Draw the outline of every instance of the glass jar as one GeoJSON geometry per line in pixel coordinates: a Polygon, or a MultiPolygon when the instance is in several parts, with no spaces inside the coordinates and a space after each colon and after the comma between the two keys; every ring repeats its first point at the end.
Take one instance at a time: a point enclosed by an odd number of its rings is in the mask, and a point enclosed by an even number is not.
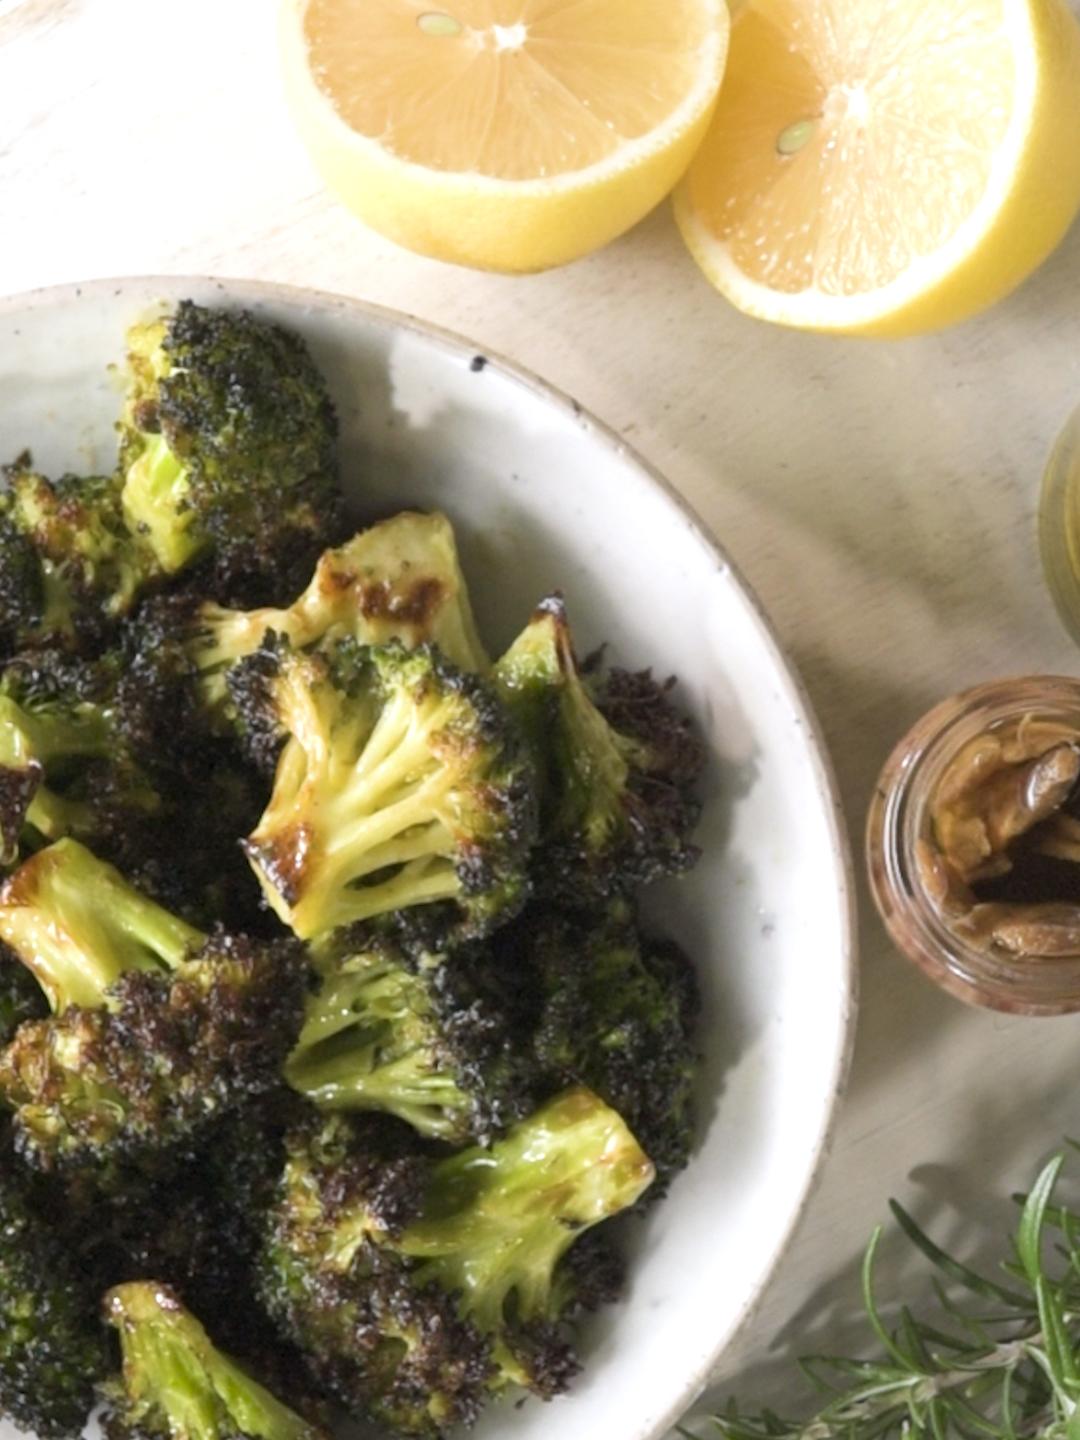
{"type": "Polygon", "coordinates": [[[1074,729],[1080,739],[1080,679],[1057,676],[1038,676],[990,682],[946,700],[925,715],[896,746],[881,774],[868,814],[867,858],[872,895],[895,946],[941,987],[967,1003],[1015,1014],[1046,1016],[1080,1011],[1080,956],[1014,955],[995,946],[981,947],[950,928],[939,906],[932,899],[916,857],[921,846],[936,844],[930,811],[944,773],[965,747],[983,735],[1033,719],[1074,729]]]}
{"type": "Polygon", "coordinates": [[[1074,639],[1080,644],[1080,407],[1066,423],[1055,444],[1044,474],[1039,506],[1038,532],[1040,553],[1047,586],[1061,618],[1074,639]]]}

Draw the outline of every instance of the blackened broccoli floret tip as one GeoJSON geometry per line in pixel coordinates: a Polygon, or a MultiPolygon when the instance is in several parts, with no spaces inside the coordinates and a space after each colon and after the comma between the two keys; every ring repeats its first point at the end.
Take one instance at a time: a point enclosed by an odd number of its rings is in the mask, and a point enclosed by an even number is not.
{"type": "Polygon", "coordinates": [[[271,630],[264,637],[258,648],[231,667],[226,678],[226,685],[237,735],[245,754],[261,772],[272,774],[286,737],[273,699],[273,684],[292,651],[287,637],[271,630]]]}
{"type": "Polygon", "coordinates": [[[693,1093],[698,1061],[693,1034],[698,1008],[696,980],[690,963],[674,944],[639,939],[632,904],[619,898],[596,910],[573,912],[536,906],[498,939],[506,962],[529,977],[532,1040],[538,1064],[552,1089],[573,1082],[587,1085],[622,1115],[657,1169],[658,1178],[641,1203],[652,1206],[689,1159],[693,1142],[693,1093]]]}
{"type": "Polygon", "coordinates": [[[106,1339],[98,1323],[95,1299],[61,1239],[46,1228],[28,1194],[7,1167],[0,1184],[0,1411],[22,1429],[48,1440],[78,1437],[94,1404],[94,1387],[108,1372],[110,1361],[106,1339]]]}
{"type": "Polygon", "coordinates": [[[108,992],[109,1009],[72,1006],[49,1019],[24,1024],[0,1059],[0,1087],[14,1110],[19,1153],[35,1168],[98,1166],[160,1154],[190,1152],[207,1125],[221,1115],[278,1086],[282,1066],[299,1033],[310,974],[305,953],[292,942],[260,943],[218,932],[211,935],[202,950],[169,972],[126,971],[108,992]]]}
{"type": "Polygon", "coordinates": [[[328,390],[302,339],[247,311],[180,303],[165,324],[160,375],[136,346],[123,459],[127,475],[125,502],[130,521],[145,525],[150,543],[170,571],[195,566],[204,590],[223,600],[255,605],[288,599],[305,581],[319,552],[343,536],[343,511],[335,455],[337,420],[328,390]],[[153,449],[147,447],[149,425],[153,425],[153,449]]]}

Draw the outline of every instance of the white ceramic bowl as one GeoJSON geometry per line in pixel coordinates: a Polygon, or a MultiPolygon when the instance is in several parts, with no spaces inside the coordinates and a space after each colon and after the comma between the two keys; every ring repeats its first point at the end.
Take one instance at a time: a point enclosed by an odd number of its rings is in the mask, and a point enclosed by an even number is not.
{"type": "Polygon", "coordinates": [[[695,1398],[762,1291],[804,1204],[824,1152],[847,1061],[854,1014],[851,870],[829,766],[809,707],[756,602],[715,543],[657,475],[577,405],[519,370],[401,316],[343,299],[262,284],[179,279],[97,282],[0,301],[0,460],[29,445],[45,473],[113,467],[119,385],[107,367],[122,360],[124,327],[158,299],[244,304],[303,333],[327,376],[341,412],[346,479],[362,517],[408,506],[443,507],[455,522],[482,631],[493,654],[511,639],[544,593],[563,589],[582,650],[609,641],[611,660],[678,676],[680,702],[694,714],[712,753],[700,867],[687,879],[658,887],[648,898],[653,923],[680,941],[700,963],[705,999],[698,1151],[667,1199],[640,1225],[627,1298],[593,1323],[584,1340],[586,1368],[571,1395],[550,1404],[492,1410],[477,1432],[485,1440],[656,1440],[695,1398]]]}

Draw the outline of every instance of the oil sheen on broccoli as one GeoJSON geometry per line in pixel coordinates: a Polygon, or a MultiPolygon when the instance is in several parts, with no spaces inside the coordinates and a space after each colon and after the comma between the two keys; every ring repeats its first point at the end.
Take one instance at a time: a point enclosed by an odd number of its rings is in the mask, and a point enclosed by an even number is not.
{"type": "Polygon", "coordinates": [[[486,963],[485,953],[476,947],[462,947],[447,955],[426,955],[420,964],[406,958],[386,941],[336,963],[308,1004],[300,1041],[285,1067],[289,1083],[324,1111],[381,1111],[397,1116],[426,1137],[462,1146],[472,1140],[487,1141],[530,1111],[536,1095],[535,1070],[527,1045],[516,1032],[505,982],[486,963]]]}
{"type": "Polygon", "coordinates": [[[537,890],[574,906],[690,869],[699,856],[689,839],[701,809],[692,789],[703,767],[704,752],[688,721],[670,706],[666,687],[656,684],[647,672],[614,671],[594,685],[577,664],[563,600],[552,596],[540,605],[526,629],[497,663],[493,675],[504,699],[530,737],[541,778],[541,851],[535,867],[537,890]]]}
{"type": "Polygon", "coordinates": [[[291,1137],[284,1181],[263,1258],[263,1290],[269,1308],[306,1354],[321,1383],[353,1412],[383,1421],[404,1434],[440,1437],[454,1424],[472,1422],[487,1397],[509,1386],[523,1386],[546,1399],[565,1388],[578,1366],[563,1322],[583,1305],[605,1298],[611,1270],[599,1251],[586,1250],[588,1265],[570,1259],[588,1229],[635,1204],[653,1179],[653,1167],[620,1117],[591,1093],[578,1087],[560,1095],[520,1122],[490,1148],[474,1147],[434,1161],[397,1133],[337,1116],[317,1128],[303,1127],[291,1137]]]}
{"type": "Polygon", "coordinates": [[[249,1375],[238,1363],[216,1348],[203,1327],[168,1287],[153,1280],[114,1287],[105,1297],[104,1314],[119,1336],[122,1355],[122,1378],[104,1387],[106,1409],[102,1424],[107,1440],[322,1440],[322,1432],[302,1418],[249,1375]]]}
{"type": "Polygon", "coordinates": [[[405,908],[451,901],[464,939],[484,932],[519,909],[527,894],[527,860],[535,832],[535,800],[530,759],[494,693],[478,678],[459,670],[428,645],[410,652],[398,643],[367,647],[345,639],[325,652],[299,651],[276,639],[235,669],[231,688],[248,728],[281,747],[270,802],[245,847],[271,908],[304,940],[405,908]]]}
{"type": "Polygon", "coordinates": [[[217,598],[244,603],[275,603],[299,589],[321,550],[339,537],[341,508],[335,451],[337,423],[325,383],[299,337],[244,310],[209,308],[184,300],[166,318],[137,325],[128,334],[129,387],[122,425],[123,508],[128,528],[144,540],[164,572],[171,576],[203,560],[207,585],[217,598]]]}
{"type": "Polygon", "coordinates": [[[27,860],[0,890],[0,935],[36,978],[54,1012],[47,1019],[24,1022],[0,1057],[0,1093],[14,1111],[15,1142],[23,1159],[43,1169],[66,1164],[96,1164],[182,1145],[219,1114],[278,1084],[281,1065],[298,1037],[308,976],[307,959],[291,941],[256,941],[218,931],[204,934],[153,903],[78,843],[65,839],[27,860]]]}

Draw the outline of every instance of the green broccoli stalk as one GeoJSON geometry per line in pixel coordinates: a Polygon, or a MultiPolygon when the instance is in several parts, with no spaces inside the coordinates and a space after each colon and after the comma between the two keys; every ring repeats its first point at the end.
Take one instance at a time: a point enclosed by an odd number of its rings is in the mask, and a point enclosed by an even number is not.
{"type": "Polygon", "coordinates": [[[166,1285],[146,1281],[117,1286],[104,1297],[105,1316],[120,1338],[123,1369],[122,1380],[102,1387],[107,1405],[102,1427],[109,1440],[320,1440],[322,1432],[295,1413],[214,1346],[203,1327],[166,1285]]]}
{"type": "Polygon", "coordinates": [[[55,1014],[74,1006],[95,1007],[106,1005],[110,989],[128,972],[173,970],[199,952],[207,937],[134,890],[114,868],[102,862],[76,840],[62,840],[33,856],[0,888],[0,936],[36,978],[55,1014]]]}
{"type": "Polygon", "coordinates": [[[411,970],[391,946],[386,945],[347,958],[308,1000],[304,1029],[284,1071],[291,1086],[323,1110],[379,1110],[395,1115],[426,1137],[462,1146],[472,1140],[486,1141],[531,1109],[533,1068],[526,1046],[517,1041],[506,1003],[476,957],[467,951],[428,958],[422,970],[411,970]]]}
{"type": "Polygon", "coordinates": [[[488,1395],[519,1384],[546,1398],[564,1389],[578,1367],[562,1323],[579,1307],[609,1296],[612,1267],[604,1249],[580,1244],[585,1231],[636,1203],[653,1178],[652,1166],[619,1116],[586,1090],[574,1088],[549,1102],[489,1148],[477,1147],[434,1161],[393,1133],[335,1119],[318,1130],[303,1127],[291,1137],[285,1175],[262,1259],[262,1292],[272,1314],[307,1356],[315,1378],[343,1404],[408,1434],[439,1437],[454,1423],[471,1423],[488,1395]]]}
{"type": "Polygon", "coordinates": [[[99,646],[161,572],[150,550],[126,529],[118,478],[64,476],[53,482],[34,471],[28,453],[3,469],[6,488],[0,498],[0,557],[6,574],[0,590],[0,634],[9,650],[56,644],[70,650],[99,646]]]}
{"type": "Polygon", "coordinates": [[[491,667],[477,632],[450,522],[441,514],[402,513],[362,531],[344,545],[324,552],[307,587],[288,608],[264,608],[248,611],[229,609],[206,601],[184,620],[185,649],[197,673],[200,693],[209,710],[221,710],[227,699],[226,675],[237,662],[257,650],[269,632],[284,636],[297,649],[350,636],[362,644],[381,645],[396,640],[409,649],[431,642],[454,664],[466,671],[483,673],[491,667]]]}
{"type": "Polygon", "coordinates": [[[541,845],[535,871],[540,892],[575,905],[690,869],[699,853],[688,841],[701,809],[692,791],[704,763],[704,752],[688,721],[674,710],[667,699],[668,686],[659,686],[648,673],[612,672],[603,682],[591,683],[577,664],[564,604],[557,595],[543,602],[522,634],[496,664],[492,679],[530,739],[541,779],[541,845]]]}
{"type": "Polygon", "coordinates": [[[217,597],[260,600],[294,592],[324,546],[338,538],[341,506],[335,459],[336,420],[326,387],[300,338],[245,311],[209,309],[184,300],[169,317],[133,327],[129,334],[129,388],[121,429],[122,502],[128,528],[143,538],[164,572],[173,575],[204,558],[217,597]]]}
{"type": "Polygon", "coordinates": [[[307,959],[292,942],[258,942],[217,932],[205,935],[152,902],[78,843],[67,839],[45,849],[24,864],[0,890],[0,935],[37,979],[54,1014],[22,1024],[0,1057],[0,1093],[14,1111],[15,1144],[25,1160],[43,1170],[58,1165],[99,1165],[184,1145],[217,1115],[279,1084],[280,1070],[299,1033],[308,978],[307,959]]]}
{"type": "Polygon", "coordinates": [[[283,738],[270,803],[244,847],[272,909],[304,940],[405,908],[452,901],[462,937],[481,934],[513,913],[526,898],[526,862],[535,831],[533,776],[528,759],[498,701],[482,681],[458,670],[427,645],[409,653],[399,643],[367,648],[345,639],[326,652],[298,652],[277,640],[242,662],[233,675],[233,692],[248,729],[283,738]]]}
{"type": "Polygon", "coordinates": [[[109,1371],[107,1339],[97,1320],[96,1298],[66,1245],[40,1218],[35,1204],[5,1157],[0,1183],[0,1412],[22,1429],[48,1440],[79,1436],[94,1404],[94,1387],[109,1371]]]}

